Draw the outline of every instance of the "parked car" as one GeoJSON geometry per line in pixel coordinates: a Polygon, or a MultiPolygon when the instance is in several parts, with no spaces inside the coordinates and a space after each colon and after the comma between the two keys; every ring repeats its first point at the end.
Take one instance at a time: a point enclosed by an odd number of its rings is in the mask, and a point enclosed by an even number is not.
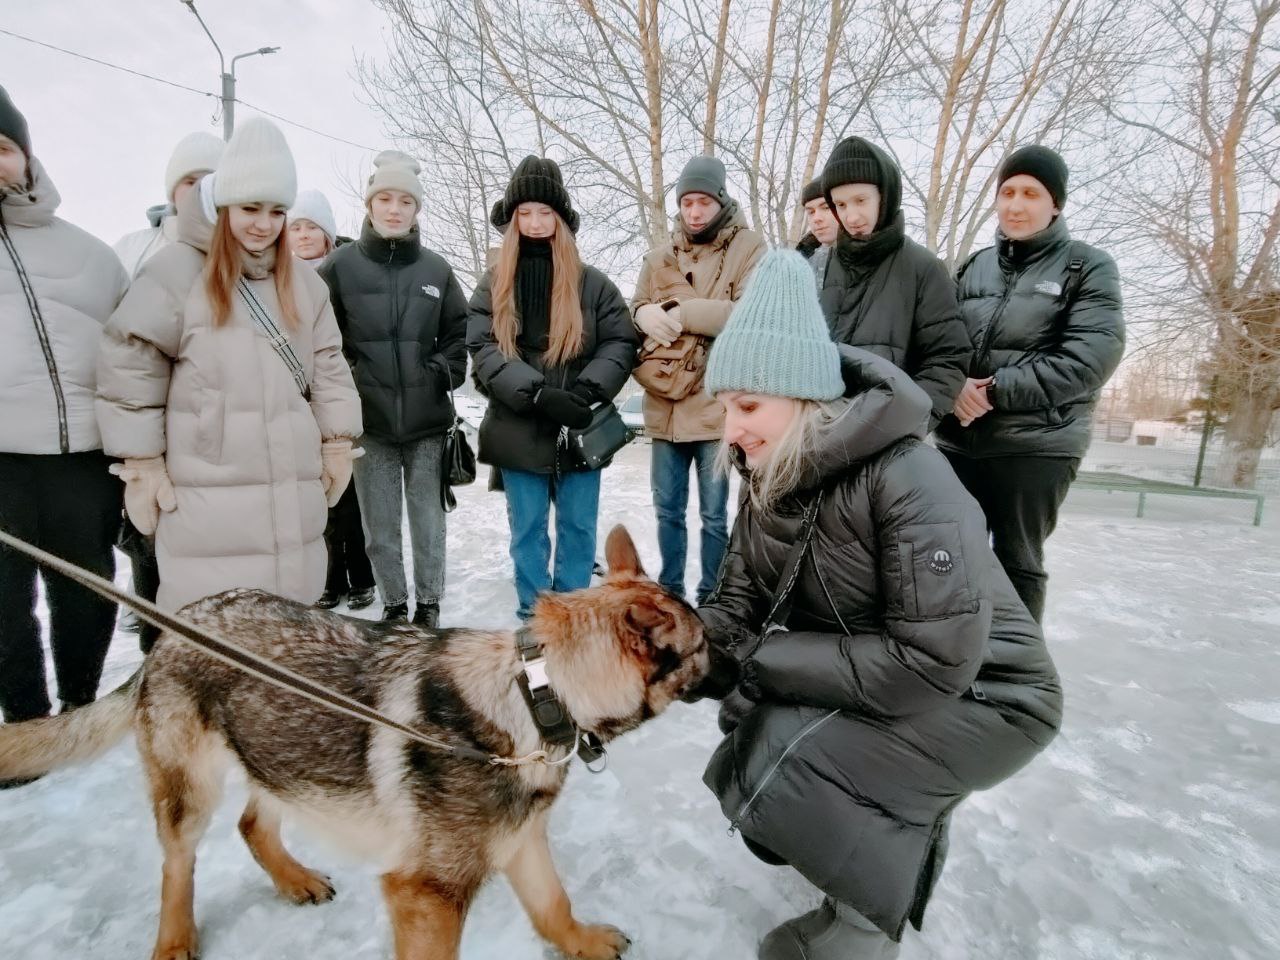
{"type": "Polygon", "coordinates": [[[640,392],[629,397],[617,408],[624,423],[634,436],[641,437],[645,435],[643,409],[644,392],[640,392]]]}

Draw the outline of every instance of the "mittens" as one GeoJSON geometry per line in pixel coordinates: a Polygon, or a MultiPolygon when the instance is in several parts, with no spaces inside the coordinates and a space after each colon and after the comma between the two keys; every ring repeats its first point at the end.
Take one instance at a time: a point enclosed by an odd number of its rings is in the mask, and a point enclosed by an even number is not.
{"type": "Polygon", "coordinates": [[[176,498],[163,457],[126,459],[121,463],[112,464],[108,470],[125,482],[124,500],[127,513],[134,526],[144,535],[151,536],[156,532],[160,511],[171,512],[176,509],[176,498]]]}
{"type": "Polygon", "coordinates": [[[363,455],[363,449],[354,449],[351,439],[333,439],[323,441],[321,449],[322,467],[321,482],[328,507],[335,506],[343,494],[351,479],[354,459],[363,455]]]}

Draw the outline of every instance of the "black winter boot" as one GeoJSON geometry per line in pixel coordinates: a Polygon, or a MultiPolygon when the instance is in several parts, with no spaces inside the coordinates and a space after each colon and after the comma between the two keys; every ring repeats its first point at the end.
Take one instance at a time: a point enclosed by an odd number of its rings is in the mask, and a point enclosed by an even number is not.
{"type": "Polygon", "coordinates": [[[782,924],[770,931],[762,941],[758,953],[758,960],[896,960],[901,946],[894,942],[873,923],[851,907],[827,897],[818,908],[782,924]]]}
{"type": "Polygon", "coordinates": [[[353,589],[350,593],[348,599],[348,608],[353,611],[364,609],[372,605],[376,598],[375,588],[371,587],[362,589],[353,589]]]}
{"type": "Polygon", "coordinates": [[[339,592],[325,589],[315,604],[317,608],[326,610],[335,608],[342,602],[344,595],[339,592]]]}
{"type": "Polygon", "coordinates": [[[395,604],[384,605],[383,612],[381,618],[382,622],[404,621],[408,621],[408,607],[407,601],[395,604]]]}
{"type": "Polygon", "coordinates": [[[423,626],[429,629],[437,628],[440,614],[439,603],[435,601],[430,601],[416,605],[412,622],[416,625],[423,626]]]}

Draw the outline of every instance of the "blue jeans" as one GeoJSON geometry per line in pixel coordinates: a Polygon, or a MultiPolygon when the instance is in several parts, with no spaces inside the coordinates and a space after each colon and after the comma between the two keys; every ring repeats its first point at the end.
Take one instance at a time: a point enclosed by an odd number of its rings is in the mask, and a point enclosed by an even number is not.
{"type": "Polygon", "coordinates": [[[585,588],[589,585],[595,560],[596,534],[601,476],[600,470],[565,473],[559,476],[502,468],[511,537],[510,553],[514,566],[519,618],[527,621],[539,593],[548,590],[563,592],[585,588]],[[556,546],[553,571],[549,572],[551,549],[549,530],[550,509],[554,502],[556,546]]]}
{"type": "Polygon", "coordinates": [[[688,538],[686,527],[690,466],[696,464],[701,525],[701,576],[697,590],[697,602],[703,601],[714,589],[728,542],[727,515],[729,478],[714,467],[720,441],[676,442],[653,440],[651,456],[651,486],[658,522],[658,536],[662,565],[659,581],[664,588],[683,597],[688,538]]]}

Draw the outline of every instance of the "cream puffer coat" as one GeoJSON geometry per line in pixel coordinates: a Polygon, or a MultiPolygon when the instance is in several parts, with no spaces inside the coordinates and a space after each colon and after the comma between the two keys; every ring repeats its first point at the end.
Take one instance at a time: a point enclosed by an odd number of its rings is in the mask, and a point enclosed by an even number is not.
{"type": "Polygon", "coordinates": [[[102,447],[94,410],[96,363],[102,327],[122,298],[128,279],[112,250],[105,243],[56,216],[61,197],[37,159],[32,158],[30,189],[0,192],[0,363],[0,452],[47,455],[91,451],[102,447]]]}
{"type": "MultiPolygon", "coordinates": [[[[234,587],[258,587],[305,603],[314,602],[323,590],[326,566],[325,529],[327,506],[321,482],[321,441],[357,437],[362,431],[360,405],[324,282],[311,270],[298,266],[293,272],[293,289],[301,323],[288,337],[307,374],[311,400],[305,400],[284,362],[257,328],[237,295],[229,322],[215,330],[202,276],[213,228],[201,212],[198,191],[192,190],[178,209],[179,242],[160,251],[146,263],[104,330],[98,370],[98,417],[107,454],[125,459],[164,456],[176,496],[176,511],[160,514],[155,543],[161,578],[158,603],[172,611],[194,600],[234,587]]],[[[254,294],[284,327],[273,279],[274,256],[246,256],[245,273],[254,294]]]]}

